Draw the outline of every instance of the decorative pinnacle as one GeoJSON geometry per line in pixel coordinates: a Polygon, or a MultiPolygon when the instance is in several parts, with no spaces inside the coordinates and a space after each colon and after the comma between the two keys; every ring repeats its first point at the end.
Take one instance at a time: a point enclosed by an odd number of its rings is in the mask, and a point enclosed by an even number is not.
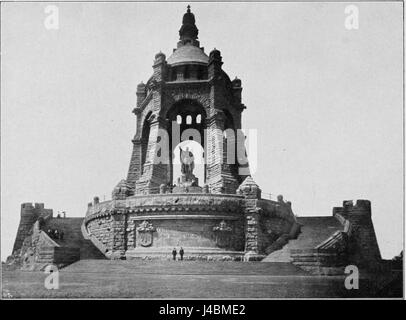
{"type": "Polygon", "coordinates": [[[191,9],[189,4],[187,7],[187,11],[183,16],[181,29],[179,30],[180,40],[183,41],[183,44],[190,43],[197,39],[198,37],[198,30],[195,24],[195,17],[193,13],[191,13],[191,9]]]}

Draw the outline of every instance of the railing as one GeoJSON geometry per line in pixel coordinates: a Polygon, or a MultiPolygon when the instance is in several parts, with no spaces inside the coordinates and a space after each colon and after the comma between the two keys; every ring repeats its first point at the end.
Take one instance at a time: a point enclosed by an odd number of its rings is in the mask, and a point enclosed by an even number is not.
{"type": "Polygon", "coordinates": [[[106,256],[107,251],[108,253],[108,248],[92,234],[89,231],[86,226],[86,221],[84,220],[81,226],[81,230],[84,238],[91,241],[96,248],[104,255],[106,256]]]}
{"type": "Polygon", "coordinates": [[[40,230],[40,231],[39,235],[41,240],[42,240],[48,245],[54,247],[59,247],[61,246],[57,243],[52,239],[51,239],[45,231],[40,230]]]}

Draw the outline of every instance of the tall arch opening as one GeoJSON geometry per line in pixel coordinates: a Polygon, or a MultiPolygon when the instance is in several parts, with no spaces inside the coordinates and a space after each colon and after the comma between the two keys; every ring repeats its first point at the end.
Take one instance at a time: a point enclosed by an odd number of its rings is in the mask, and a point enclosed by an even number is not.
{"type": "Polygon", "coordinates": [[[179,151],[179,146],[189,147],[193,149],[192,152],[196,160],[202,163],[196,163],[196,170],[199,169],[199,184],[202,185],[206,179],[206,167],[204,159],[205,142],[206,116],[205,108],[198,102],[191,99],[185,99],[174,103],[167,113],[166,118],[170,123],[168,127],[170,146],[170,161],[171,165],[169,178],[172,185],[177,184],[177,178],[179,177],[179,173],[177,165],[180,165],[179,151]],[[175,162],[179,160],[178,164],[175,162]]]}
{"type": "Polygon", "coordinates": [[[146,161],[148,145],[150,132],[150,125],[152,112],[149,112],[145,117],[145,118],[142,125],[141,146],[141,172],[145,171],[144,170],[144,166],[146,161]]]}
{"type": "Polygon", "coordinates": [[[181,142],[175,146],[174,151],[174,156],[172,166],[172,170],[174,179],[173,184],[175,185],[179,185],[182,174],[181,165],[182,165],[181,158],[181,151],[185,152],[189,151],[193,154],[194,166],[193,174],[196,176],[199,185],[204,184],[205,180],[205,171],[204,150],[201,144],[195,141],[191,140],[186,140],[181,142]]]}

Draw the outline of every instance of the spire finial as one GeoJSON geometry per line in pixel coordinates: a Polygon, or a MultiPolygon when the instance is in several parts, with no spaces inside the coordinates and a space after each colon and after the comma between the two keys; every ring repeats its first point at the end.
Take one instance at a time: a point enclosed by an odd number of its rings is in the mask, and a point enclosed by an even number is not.
{"type": "Polygon", "coordinates": [[[195,17],[193,13],[191,13],[190,6],[189,4],[187,7],[187,11],[183,16],[181,29],[179,31],[180,39],[183,43],[184,44],[188,43],[197,44],[198,32],[198,30],[195,24],[195,17]]]}

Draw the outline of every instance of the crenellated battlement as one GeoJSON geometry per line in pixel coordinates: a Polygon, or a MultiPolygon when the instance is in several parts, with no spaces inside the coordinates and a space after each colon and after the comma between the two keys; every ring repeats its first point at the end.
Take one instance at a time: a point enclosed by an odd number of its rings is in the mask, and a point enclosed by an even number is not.
{"type": "Polygon", "coordinates": [[[333,210],[333,215],[337,215],[338,214],[345,218],[349,218],[347,217],[352,216],[354,217],[356,216],[363,217],[370,217],[371,215],[371,202],[368,200],[364,200],[358,199],[360,200],[356,200],[355,206],[353,200],[347,200],[343,201],[343,206],[341,207],[334,207],[333,210]]]}
{"type": "Polygon", "coordinates": [[[32,215],[32,214],[36,215],[40,215],[44,213],[49,213],[53,210],[49,211],[51,209],[45,209],[45,207],[44,203],[32,203],[28,202],[26,203],[22,203],[21,205],[21,209],[20,211],[21,215],[32,215]]]}

